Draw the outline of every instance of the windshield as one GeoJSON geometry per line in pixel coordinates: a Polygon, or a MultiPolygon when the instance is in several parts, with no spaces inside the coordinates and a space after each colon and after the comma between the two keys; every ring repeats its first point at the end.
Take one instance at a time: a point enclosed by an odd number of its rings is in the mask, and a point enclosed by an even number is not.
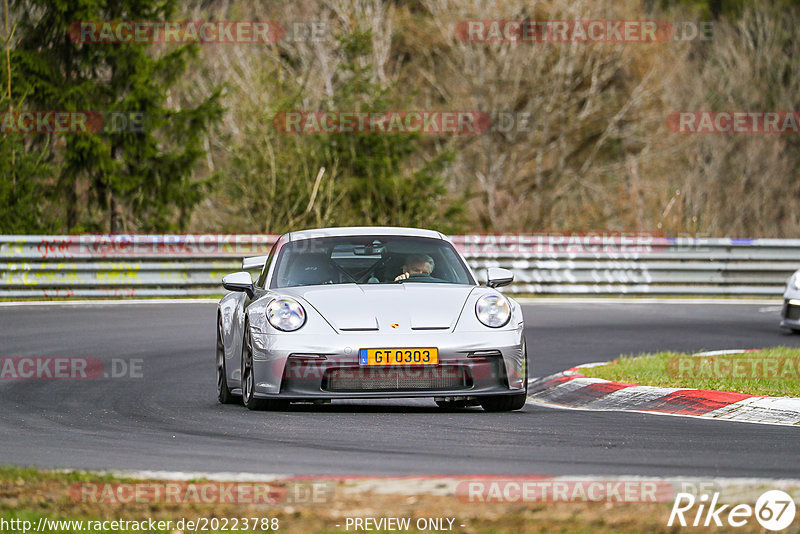
{"type": "Polygon", "coordinates": [[[346,283],[367,284],[432,283],[476,285],[474,280],[464,263],[449,242],[440,239],[396,236],[354,236],[350,237],[329,237],[305,239],[289,243],[280,250],[271,286],[277,288],[346,283]]]}

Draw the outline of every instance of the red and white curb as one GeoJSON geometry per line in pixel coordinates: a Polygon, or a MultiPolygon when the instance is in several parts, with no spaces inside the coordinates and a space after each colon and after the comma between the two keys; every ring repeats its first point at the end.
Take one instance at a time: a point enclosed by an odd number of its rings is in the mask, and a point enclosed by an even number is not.
{"type": "MultiPolygon", "coordinates": [[[[553,407],[587,410],[624,411],[698,417],[712,419],[768,424],[800,426],[800,398],[788,397],[770,397],[731,392],[678,388],[653,387],[586,377],[580,372],[582,368],[609,363],[600,362],[572,368],[559,373],[536,379],[529,384],[528,402],[553,407]]],[[[725,353],[744,352],[740,351],[719,351],[725,353]]]]}

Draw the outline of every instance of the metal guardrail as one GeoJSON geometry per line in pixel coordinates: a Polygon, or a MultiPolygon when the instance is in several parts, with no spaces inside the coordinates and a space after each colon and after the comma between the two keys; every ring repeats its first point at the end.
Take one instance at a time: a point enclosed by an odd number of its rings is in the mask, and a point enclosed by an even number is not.
{"type": "MultiPolygon", "coordinates": [[[[505,235],[454,235],[453,242],[481,278],[487,267],[505,267],[515,272],[515,281],[505,292],[553,295],[670,295],[781,296],[787,278],[800,266],[800,240],[754,239],[669,238],[644,234],[582,235],[505,235]]],[[[267,254],[277,235],[91,235],[69,236],[0,236],[0,298],[23,299],[30,298],[192,296],[222,294],[220,280],[224,275],[241,269],[241,259],[246,256],[267,254]]]]}

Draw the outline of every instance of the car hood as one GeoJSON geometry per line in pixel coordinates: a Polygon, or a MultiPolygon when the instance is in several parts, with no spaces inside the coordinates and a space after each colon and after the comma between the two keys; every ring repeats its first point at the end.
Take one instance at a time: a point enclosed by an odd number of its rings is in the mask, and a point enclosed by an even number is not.
{"type": "Polygon", "coordinates": [[[284,294],[301,298],[310,304],[338,331],[377,331],[398,332],[414,330],[445,330],[454,328],[468,295],[478,286],[409,282],[396,284],[366,285],[347,284],[288,288],[280,290],[284,294]]]}

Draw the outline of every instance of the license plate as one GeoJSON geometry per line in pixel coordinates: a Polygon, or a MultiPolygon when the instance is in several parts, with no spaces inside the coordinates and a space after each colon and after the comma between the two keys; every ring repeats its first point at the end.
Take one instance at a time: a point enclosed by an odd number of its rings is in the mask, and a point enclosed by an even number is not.
{"type": "Polygon", "coordinates": [[[392,348],[370,349],[360,349],[360,354],[359,363],[363,366],[386,365],[434,365],[438,364],[438,348],[425,347],[423,348],[392,348]]]}

